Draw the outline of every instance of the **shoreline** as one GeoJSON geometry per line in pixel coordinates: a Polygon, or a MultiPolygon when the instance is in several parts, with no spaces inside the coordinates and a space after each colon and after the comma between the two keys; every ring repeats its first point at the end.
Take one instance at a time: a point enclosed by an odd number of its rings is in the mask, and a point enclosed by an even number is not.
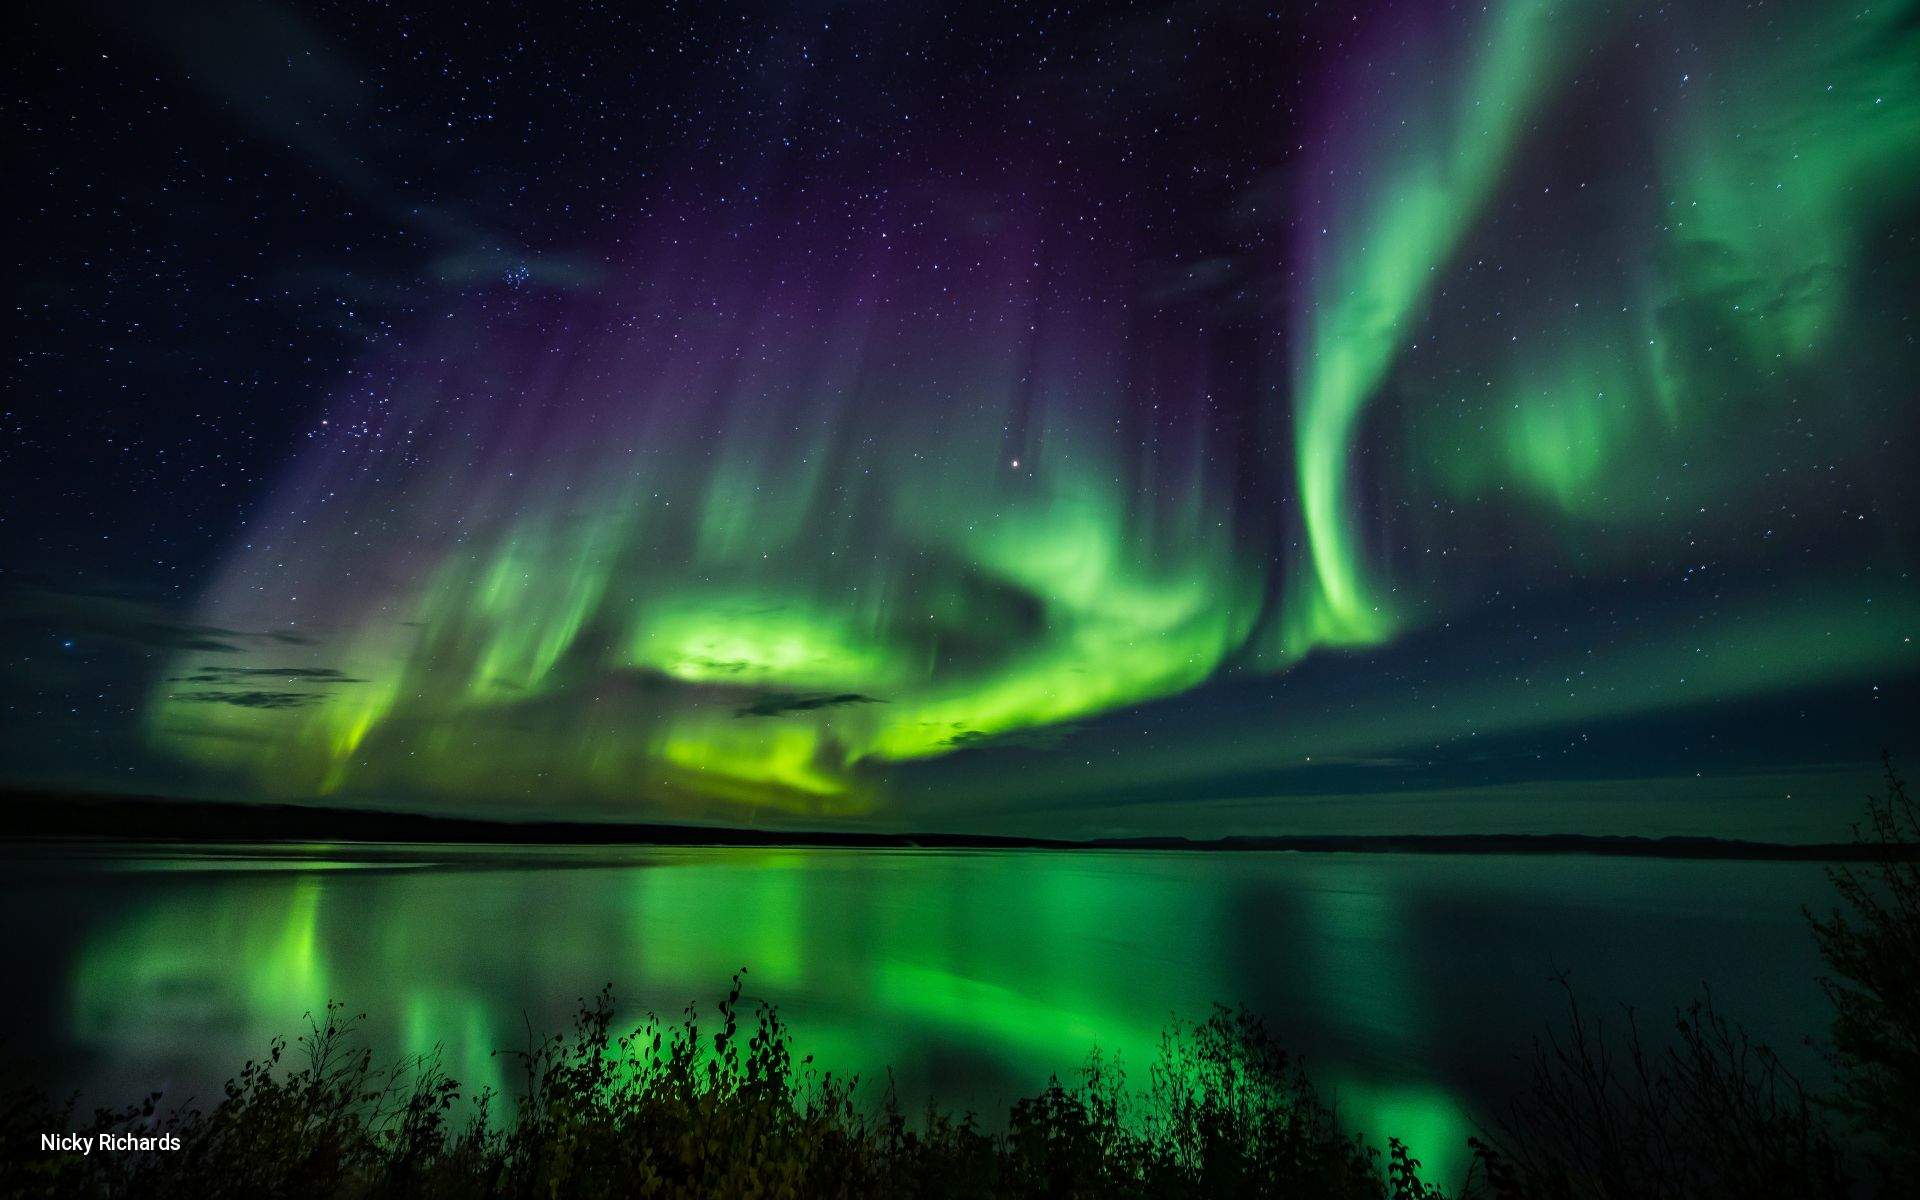
{"type": "Polygon", "coordinates": [[[1724,861],[1852,862],[1915,859],[1916,847],[1887,848],[1862,843],[1781,843],[1707,837],[1567,834],[1357,834],[1259,835],[1201,839],[1163,836],[1075,839],[936,832],[891,833],[825,830],[780,830],[659,823],[523,822],[285,804],[259,805],[221,802],[35,794],[0,798],[0,841],[23,845],[130,844],[264,844],[316,842],[379,845],[541,846],[545,847],[826,848],[877,850],[1019,850],[1060,852],[1315,853],[1463,855],[1574,855],[1724,861]]]}

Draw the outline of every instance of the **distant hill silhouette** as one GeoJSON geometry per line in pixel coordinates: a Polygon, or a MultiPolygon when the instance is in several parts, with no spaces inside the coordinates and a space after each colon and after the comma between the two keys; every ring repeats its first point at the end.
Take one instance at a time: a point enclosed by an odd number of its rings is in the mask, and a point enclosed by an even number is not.
{"type": "MultiPolygon", "coordinates": [[[[502,821],[413,813],[286,804],[260,804],[36,792],[0,793],[0,838],[15,840],[80,839],[99,841],[207,842],[302,841],[524,845],[750,846],[1228,852],[1283,851],[1444,854],[1578,854],[1666,858],[1801,861],[1855,861],[1886,856],[1883,848],[1852,843],[1787,844],[1699,837],[1551,834],[1278,835],[1193,839],[1181,837],[1100,838],[1076,840],[939,832],[802,831],[684,824],[571,821],[502,821]]],[[[1896,852],[1911,857],[1915,847],[1896,852]]]]}

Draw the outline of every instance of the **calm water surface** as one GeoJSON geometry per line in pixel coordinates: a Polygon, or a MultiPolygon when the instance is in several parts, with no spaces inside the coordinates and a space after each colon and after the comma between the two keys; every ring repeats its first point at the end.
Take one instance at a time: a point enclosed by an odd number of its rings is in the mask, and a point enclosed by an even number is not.
{"type": "Polygon", "coordinates": [[[688,849],[197,847],[158,852],[149,847],[5,850],[0,913],[13,982],[0,992],[0,1032],[90,1101],[125,1101],[152,1090],[212,1100],[238,1065],[332,997],[366,1014],[375,1048],[397,1054],[440,1049],[447,1068],[466,1083],[502,1087],[510,1064],[492,1053],[565,1026],[580,996],[612,982],[625,1020],[720,996],[735,968],[748,967],[747,994],[777,1003],[804,1051],[833,1069],[892,1079],[910,1104],[929,1094],[987,1112],[1074,1070],[1094,1045],[1143,1070],[1169,1017],[1203,1017],[1216,1000],[1258,1009],[1359,1128],[1397,1133],[1444,1175],[1458,1173],[1469,1123],[1513,1089],[1530,1036],[1561,1006],[1549,976],[1567,970],[1584,999],[1666,1012],[1710,982],[1719,1003],[1810,1076],[1818,1061],[1800,1040],[1826,1017],[1800,904],[1827,905],[1832,895],[1819,866],[1566,857],[688,849]]]}

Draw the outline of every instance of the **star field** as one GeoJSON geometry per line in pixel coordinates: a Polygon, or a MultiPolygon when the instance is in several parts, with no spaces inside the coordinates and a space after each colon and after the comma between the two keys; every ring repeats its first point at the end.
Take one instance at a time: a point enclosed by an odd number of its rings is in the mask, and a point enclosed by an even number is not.
{"type": "Polygon", "coordinates": [[[13,486],[0,520],[0,772],[10,784],[498,812],[1093,832],[1466,827],[1829,836],[1879,750],[1911,741],[1920,610],[1911,537],[1920,24],[1912,6],[1500,2],[1485,5],[496,8],[347,6],[49,11],[25,19],[7,108],[20,150],[14,385],[0,420],[0,464],[13,486]]]}

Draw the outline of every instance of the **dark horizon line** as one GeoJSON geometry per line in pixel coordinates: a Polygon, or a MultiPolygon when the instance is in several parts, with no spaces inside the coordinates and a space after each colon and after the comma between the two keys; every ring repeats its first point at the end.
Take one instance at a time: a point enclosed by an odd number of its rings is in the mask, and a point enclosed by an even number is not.
{"type": "MultiPolygon", "coordinates": [[[[1074,839],[979,833],[786,830],[657,822],[521,821],[283,803],[270,804],[17,790],[0,792],[0,839],[19,841],[225,842],[322,841],[496,845],[591,845],[909,849],[1020,849],[1066,851],[1278,851],[1445,854],[1510,853],[1787,861],[1862,861],[1883,858],[1897,851],[1871,843],[1779,843],[1707,836],[1544,833],[1238,835],[1209,838],[1162,835],[1074,839]]],[[[1920,857],[1918,846],[1902,848],[1902,857],[1920,857]]]]}

